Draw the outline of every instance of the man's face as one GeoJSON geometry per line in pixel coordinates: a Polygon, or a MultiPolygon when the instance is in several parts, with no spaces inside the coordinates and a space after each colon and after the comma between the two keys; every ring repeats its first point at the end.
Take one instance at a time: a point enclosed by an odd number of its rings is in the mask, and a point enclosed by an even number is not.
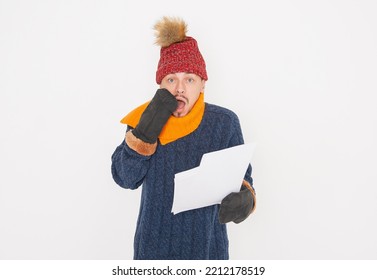
{"type": "Polygon", "coordinates": [[[191,110],[199,97],[200,93],[204,91],[205,81],[201,77],[197,75],[192,73],[188,73],[180,72],[166,75],[161,82],[160,88],[164,88],[170,91],[176,98],[178,102],[178,106],[176,110],[173,114],[176,117],[183,117],[187,115],[191,110]]]}

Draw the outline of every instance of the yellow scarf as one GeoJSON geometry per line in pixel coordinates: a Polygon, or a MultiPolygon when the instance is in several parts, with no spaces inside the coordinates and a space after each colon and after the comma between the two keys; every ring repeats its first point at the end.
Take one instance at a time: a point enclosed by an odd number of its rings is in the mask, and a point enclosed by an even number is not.
{"type": "MultiPolygon", "coordinates": [[[[200,124],[203,117],[205,105],[204,102],[204,95],[202,92],[195,104],[191,110],[186,116],[182,117],[176,117],[172,115],[168,120],[161,132],[159,136],[160,143],[163,145],[170,143],[191,133],[198,128],[200,124]]],[[[121,123],[126,124],[134,128],[135,128],[139,121],[142,114],[150,102],[149,101],[136,108],[124,117],[121,121],[121,123]]]]}

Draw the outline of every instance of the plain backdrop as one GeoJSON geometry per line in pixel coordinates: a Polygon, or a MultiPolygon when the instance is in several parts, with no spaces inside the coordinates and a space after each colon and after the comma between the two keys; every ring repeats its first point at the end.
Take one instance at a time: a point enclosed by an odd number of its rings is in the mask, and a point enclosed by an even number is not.
{"type": "Polygon", "coordinates": [[[195,37],[207,64],[209,79],[206,86],[205,101],[232,109],[239,116],[246,142],[257,142],[257,147],[252,161],[254,182],[258,197],[256,213],[242,224],[228,226],[231,259],[377,259],[377,147],[376,79],[377,75],[377,3],[371,0],[261,1],[118,1],[16,1],[0,1],[0,259],[131,259],[133,255],[133,237],[138,213],[141,190],[132,191],[119,188],[112,179],[110,169],[112,153],[124,138],[125,128],[119,121],[130,110],[151,98],[156,91],[155,74],[160,49],[154,43],[153,24],[163,16],[180,16],[188,23],[188,35],[195,37]]]}

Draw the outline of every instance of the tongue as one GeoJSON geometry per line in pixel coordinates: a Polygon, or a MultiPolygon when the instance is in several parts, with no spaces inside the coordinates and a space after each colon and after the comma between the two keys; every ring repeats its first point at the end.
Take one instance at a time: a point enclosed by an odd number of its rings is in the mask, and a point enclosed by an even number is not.
{"type": "Polygon", "coordinates": [[[179,101],[178,99],[178,105],[177,109],[182,109],[185,105],[186,104],[182,101],[179,101]]]}

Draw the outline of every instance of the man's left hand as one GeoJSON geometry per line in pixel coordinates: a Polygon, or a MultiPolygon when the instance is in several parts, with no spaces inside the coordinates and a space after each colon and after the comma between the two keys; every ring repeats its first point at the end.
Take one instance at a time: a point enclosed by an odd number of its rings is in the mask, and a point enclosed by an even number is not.
{"type": "Polygon", "coordinates": [[[240,192],[233,192],[226,196],[222,201],[220,205],[219,218],[220,223],[224,224],[232,221],[237,224],[245,220],[251,213],[253,209],[254,205],[254,199],[252,194],[250,190],[243,185],[240,192]]]}

